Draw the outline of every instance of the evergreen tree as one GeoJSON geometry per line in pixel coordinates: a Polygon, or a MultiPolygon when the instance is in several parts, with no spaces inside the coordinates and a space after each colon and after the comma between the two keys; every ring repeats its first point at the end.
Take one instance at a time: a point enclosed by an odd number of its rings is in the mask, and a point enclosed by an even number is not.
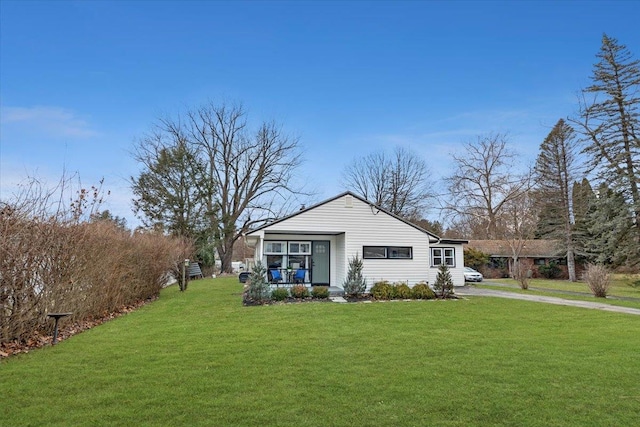
{"type": "Polygon", "coordinates": [[[588,214],[587,225],[590,238],[587,244],[587,252],[590,258],[598,264],[602,264],[614,268],[625,265],[636,265],[640,256],[640,250],[632,233],[632,220],[629,207],[622,192],[609,189],[606,185],[602,184],[598,189],[598,193],[593,208],[588,214]]]}
{"type": "Polygon", "coordinates": [[[574,221],[573,233],[575,241],[575,247],[576,255],[586,260],[594,261],[593,256],[588,253],[587,249],[593,237],[589,231],[589,219],[595,209],[596,197],[589,181],[586,177],[580,182],[574,182],[572,193],[572,205],[574,221]]]}
{"type": "Polygon", "coordinates": [[[440,294],[441,298],[445,299],[446,298],[453,294],[453,281],[448,266],[442,262],[439,267],[434,286],[435,291],[440,294]]]}
{"type": "Polygon", "coordinates": [[[267,281],[267,269],[259,260],[253,268],[249,277],[248,282],[247,296],[252,300],[261,302],[270,299],[271,290],[268,282],[267,281]]]}
{"type": "Polygon", "coordinates": [[[574,131],[564,120],[560,119],[542,143],[540,148],[535,167],[538,186],[538,197],[543,203],[542,213],[538,226],[538,232],[541,238],[559,240],[563,242],[566,253],[569,277],[570,281],[576,281],[575,264],[575,240],[573,232],[573,216],[571,200],[571,185],[578,171],[575,155],[577,148],[577,143],[574,136],[574,131]]]}
{"type": "Polygon", "coordinates": [[[363,262],[356,253],[354,257],[349,259],[349,265],[346,279],[343,283],[343,288],[346,295],[353,296],[357,296],[365,292],[366,286],[366,279],[362,276],[363,262]]]}
{"type": "MultiPolygon", "coordinates": [[[[580,106],[580,119],[574,121],[580,128],[586,142],[585,153],[591,155],[591,165],[598,174],[599,178],[617,193],[621,194],[628,202],[627,208],[631,213],[630,231],[637,247],[640,245],[640,60],[634,60],[630,51],[616,40],[604,34],[602,41],[602,45],[597,57],[599,61],[595,64],[592,77],[592,85],[583,90],[583,100],[580,106]]],[[[636,265],[640,260],[635,260],[636,265]]]]}

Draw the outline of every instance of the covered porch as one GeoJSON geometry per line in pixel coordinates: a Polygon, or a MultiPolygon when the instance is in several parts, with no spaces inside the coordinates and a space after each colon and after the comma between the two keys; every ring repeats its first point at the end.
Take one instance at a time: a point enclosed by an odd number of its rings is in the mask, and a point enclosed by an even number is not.
{"type": "Polygon", "coordinates": [[[312,233],[303,231],[276,231],[262,230],[254,234],[247,236],[247,243],[255,249],[255,260],[261,262],[267,270],[267,279],[272,288],[283,287],[289,287],[302,284],[308,287],[315,286],[330,286],[330,292],[337,293],[345,270],[344,251],[344,232],[316,232],[312,233]]]}

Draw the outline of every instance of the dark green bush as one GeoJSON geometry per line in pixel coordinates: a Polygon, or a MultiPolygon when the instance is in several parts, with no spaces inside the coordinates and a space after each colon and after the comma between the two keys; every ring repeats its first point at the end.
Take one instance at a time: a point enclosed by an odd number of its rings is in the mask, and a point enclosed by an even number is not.
{"type": "Polygon", "coordinates": [[[394,286],[394,298],[399,299],[408,299],[412,298],[412,293],[411,289],[407,284],[403,283],[396,283],[394,286]]]}
{"type": "Polygon", "coordinates": [[[545,278],[550,279],[554,279],[560,276],[561,270],[557,265],[557,262],[552,261],[548,264],[544,265],[540,265],[538,268],[539,273],[545,278]]]}
{"type": "Polygon", "coordinates": [[[413,298],[418,299],[435,299],[436,296],[433,290],[425,283],[418,283],[412,288],[413,298]]]}
{"type": "Polygon", "coordinates": [[[329,297],[329,288],[326,286],[313,286],[311,292],[312,297],[316,298],[325,299],[329,297]]]}
{"type": "Polygon", "coordinates": [[[282,301],[288,298],[289,296],[289,291],[285,288],[277,288],[273,290],[271,294],[271,298],[276,301],[282,301]]]}
{"type": "Polygon", "coordinates": [[[290,289],[290,293],[292,297],[297,298],[305,298],[309,297],[309,291],[305,285],[295,285],[290,289]]]}
{"type": "Polygon", "coordinates": [[[382,300],[387,300],[392,299],[395,293],[392,285],[385,281],[377,282],[372,287],[370,292],[375,299],[382,300]]]}

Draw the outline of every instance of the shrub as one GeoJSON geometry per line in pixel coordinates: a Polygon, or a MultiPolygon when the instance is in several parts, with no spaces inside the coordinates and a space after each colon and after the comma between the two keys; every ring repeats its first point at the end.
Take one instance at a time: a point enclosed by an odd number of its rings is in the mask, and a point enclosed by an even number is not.
{"type": "Polygon", "coordinates": [[[394,286],[394,298],[401,299],[408,299],[412,298],[412,293],[411,289],[407,284],[403,283],[396,283],[394,286]]]}
{"type": "Polygon", "coordinates": [[[343,283],[343,288],[346,295],[351,296],[357,296],[365,292],[366,286],[366,279],[362,275],[363,261],[357,255],[349,260],[349,265],[346,279],[343,283]]]}
{"type": "Polygon", "coordinates": [[[193,255],[189,242],[152,232],[130,232],[114,221],[94,217],[86,219],[79,218],[78,207],[70,211],[63,206],[54,207],[54,212],[38,205],[45,201],[36,199],[15,204],[0,202],[0,344],[12,341],[27,342],[39,334],[53,333],[53,323],[45,314],[49,312],[73,312],[63,322],[81,322],[113,314],[157,296],[167,281],[172,266],[193,255]]]}
{"type": "Polygon", "coordinates": [[[254,266],[248,280],[248,288],[246,293],[249,298],[254,301],[263,302],[270,299],[271,295],[270,286],[266,279],[266,269],[262,263],[259,260],[254,266]]]}
{"type": "Polygon", "coordinates": [[[531,268],[532,264],[531,260],[525,259],[518,259],[514,261],[513,270],[513,278],[518,282],[521,289],[527,290],[529,285],[529,280],[531,277],[531,268]]]}
{"type": "Polygon", "coordinates": [[[545,278],[550,279],[554,279],[560,276],[561,270],[558,266],[556,262],[552,261],[548,264],[539,266],[538,269],[539,273],[545,278]]]}
{"type": "Polygon", "coordinates": [[[394,294],[394,289],[392,285],[385,281],[376,282],[371,289],[371,293],[374,298],[378,300],[388,300],[393,298],[394,294]]]}
{"type": "Polygon", "coordinates": [[[311,292],[312,297],[321,299],[325,299],[329,297],[329,288],[326,286],[313,286],[311,292]]]}
{"type": "Polygon", "coordinates": [[[483,269],[489,262],[490,258],[490,254],[485,253],[478,249],[471,247],[465,247],[463,252],[464,256],[464,265],[479,270],[483,269]]]}
{"type": "Polygon", "coordinates": [[[605,266],[598,264],[588,264],[583,274],[583,279],[587,284],[594,296],[597,297],[605,298],[611,283],[611,277],[610,273],[605,266]]]}
{"type": "Polygon", "coordinates": [[[418,299],[435,299],[436,296],[433,290],[425,283],[417,283],[412,289],[413,298],[418,299]]]}
{"type": "Polygon", "coordinates": [[[275,288],[271,293],[271,298],[276,301],[282,301],[288,298],[289,296],[289,291],[285,288],[275,288]]]}
{"type": "Polygon", "coordinates": [[[443,299],[449,297],[453,292],[453,283],[452,279],[451,274],[447,265],[445,264],[441,264],[438,271],[434,285],[434,289],[438,292],[443,299]]]}
{"type": "Polygon", "coordinates": [[[297,298],[305,298],[309,297],[309,291],[305,285],[296,285],[292,287],[291,286],[290,292],[292,297],[297,298]]]}

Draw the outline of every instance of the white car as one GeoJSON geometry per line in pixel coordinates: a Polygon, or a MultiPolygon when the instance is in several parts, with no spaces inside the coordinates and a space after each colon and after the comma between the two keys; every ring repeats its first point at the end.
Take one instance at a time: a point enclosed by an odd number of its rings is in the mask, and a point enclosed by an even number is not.
{"type": "Polygon", "coordinates": [[[483,275],[479,272],[469,267],[464,267],[464,277],[466,282],[482,282],[483,280],[483,275]]]}

